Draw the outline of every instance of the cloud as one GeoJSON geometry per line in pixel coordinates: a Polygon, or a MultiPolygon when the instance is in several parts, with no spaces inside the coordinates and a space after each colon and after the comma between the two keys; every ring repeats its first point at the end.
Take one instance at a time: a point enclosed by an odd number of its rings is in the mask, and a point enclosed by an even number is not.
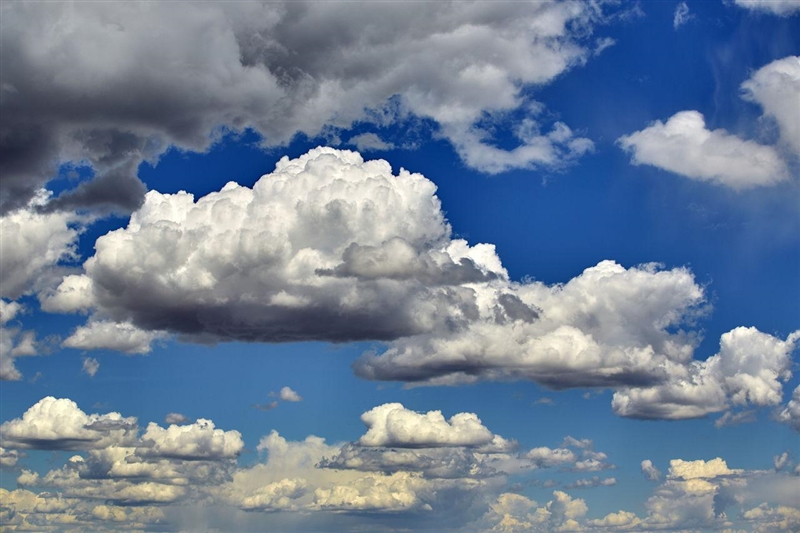
{"type": "Polygon", "coordinates": [[[490,445],[495,437],[481,422],[477,415],[470,413],[459,413],[446,420],[440,411],[433,411],[423,414],[408,410],[400,403],[390,403],[376,407],[360,416],[369,431],[359,439],[359,444],[366,446],[419,447],[454,446],[467,446],[476,447],[490,445]]]}
{"type": "Polygon", "coordinates": [[[3,123],[0,138],[2,184],[0,205],[4,211],[25,204],[34,191],[54,175],[59,162],[88,165],[95,171],[94,179],[60,195],[55,207],[135,210],[144,190],[135,173],[140,161],[154,162],[170,146],[202,152],[227,131],[256,130],[266,146],[283,145],[299,132],[313,138],[329,128],[347,128],[356,121],[389,120],[408,114],[431,120],[467,163],[490,173],[517,167],[557,166],[584,151],[573,146],[588,143],[584,138],[543,134],[520,141],[520,148],[507,151],[490,145],[491,136],[479,122],[488,115],[514,112],[526,103],[525,88],[541,86],[588,60],[591,30],[604,16],[593,2],[506,3],[489,11],[479,2],[467,4],[440,2],[409,11],[385,3],[328,5],[319,2],[235,3],[215,4],[200,2],[180,6],[142,3],[57,5],[13,4],[5,7],[2,25],[3,123]],[[394,98],[400,103],[397,112],[384,112],[394,98]]]}
{"type": "Polygon", "coordinates": [[[88,415],[78,408],[77,404],[72,400],[47,397],[39,401],[25,412],[22,417],[7,421],[0,425],[0,441],[5,447],[23,449],[66,450],[85,450],[129,443],[134,439],[137,428],[137,420],[133,417],[123,417],[118,413],[114,412],[103,415],[96,414],[88,415]]]}
{"type": "Polygon", "coordinates": [[[211,420],[199,419],[193,423],[186,425],[178,425],[172,424],[165,429],[154,423],[150,423],[141,438],[142,443],[137,451],[141,456],[153,456],[183,460],[218,460],[234,458],[238,456],[244,448],[244,444],[238,431],[224,431],[216,428],[211,420]]]}
{"type": "Polygon", "coordinates": [[[432,385],[471,383],[480,380],[529,379],[552,389],[603,387],[618,389],[612,406],[619,415],[648,418],[688,418],[746,405],[777,405],[794,336],[784,342],[749,328],[739,328],[723,336],[721,354],[702,363],[693,359],[697,336],[686,328],[707,309],[704,292],[688,269],[648,264],[625,268],[612,261],[600,262],[564,284],[548,285],[536,281],[512,282],[492,246],[454,239],[430,180],[403,170],[396,176],[385,161],[364,161],[358,153],[319,147],[295,160],[281,159],[274,172],[261,178],[251,189],[232,183],[198,200],[186,193],[162,194],[152,191],[126,227],[100,237],[81,274],[67,276],[57,289],[41,296],[43,309],[91,313],[87,324],[76,329],[63,345],[82,349],[107,348],[133,353],[146,353],[152,341],[171,334],[192,342],[239,341],[261,342],[388,340],[385,350],[366,353],[353,364],[356,374],[362,378],[432,385]],[[766,347],[763,357],[749,352],[766,347]]]}
{"type": "Polygon", "coordinates": [[[697,313],[704,299],[704,294],[687,269],[662,270],[656,265],[644,265],[627,269],[611,261],[603,261],[564,284],[549,286],[539,282],[489,286],[478,293],[480,317],[464,327],[396,340],[384,353],[364,355],[353,367],[358,375],[370,379],[403,381],[422,384],[453,384],[473,382],[482,379],[528,379],[554,389],[577,387],[613,387],[628,383],[649,383],[662,381],[664,361],[685,361],[691,357],[694,342],[691,335],[676,328],[677,334],[667,333],[668,325],[677,326],[697,313]]]}
{"type": "Polygon", "coordinates": [[[154,507],[132,507],[124,508],[112,505],[98,504],[47,493],[38,494],[24,489],[11,490],[0,489],[0,500],[5,504],[2,512],[2,522],[10,531],[40,529],[44,525],[50,528],[69,529],[76,528],[94,530],[109,528],[114,529],[144,529],[165,522],[166,515],[161,509],[154,507]]]}
{"type": "Polygon", "coordinates": [[[612,486],[617,484],[616,478],[611,477],[602,479],[597,476],[593,476],[592,478],[580,479],[570,483],[564,488],[569,489],[575,489],[592,488],[604,486],[612,486]]]}
{"type": "Polygon", "coordinates": [[[666,123],[656,121],[643,130],[619,138],[617,142],[625,150],[632,154],[632,165],[648,164],[690,178],[727,186],[737,191],[760,186],[769,186],[789,178],[788,167],[775,148],[739,138],[723,129],[707,130],[702,114],[696,111],[681,111],[672,116],[666,123]]]}
{"type": "Polygon", "coordinates": [[[703,460],[687,461],[679,459],[671,460],[668,477],[671,478],[687,480],[715,478],[721,476],[727,476],[742,473],[742,470],[731,470],[723,459],[719,457],[708,461],[703,460]]]}
{"type": "Polygon", "coordinates": [[[778,405],[782,399],[783,382],[791,376],[791,355],[800,337],[800,331],[790,334],[785,341],[751,328],[740,327],[721,335],[719,353],[703,361],[694,361],[687,366],[668,365],[669,379],[663,384],[650,387],[622,389],[614,393],[612,407],[617,414],[637,418],[657,418],[676,419],[695,418],[737,407],[778,405]]]}
{"type": "MultiPolygon", "coordinates": [[[[0,490],[3,523],[11,530],[30,528],[34,524],[67,525],[85,530],[112,529],[183,529],[182,511],[188,511],[196,526],[200,508],[210,513],[206,525],[212,528],[217,517],[236,524],[237,529],[264,530],[264,513],[269,513],[269,527],[284,530],[353,530],[368,523],[368,529],[402,529],[411,524],[423,529],[441,530],[444,526],[464,531],[515,531],[708,530],[757,526],[763,529],[793,527],[798,510],[788,501],[798,488],[799,477],[774,470],[748,471],[729,467],[725,459],[697,460],[672,459],[667,477],[646,501],[642,517],[624,509],[593,520],[586,501],[558,490],[542,505],[524,496],[507,492],[510,479],[523,480],[538,468],[561,468],[568,471],[581,460],[605,458],[590,439],[565,438],[560,448],[534,448],[525,452],[486,449],[454,439],[435,438],[434,447],[418,447],[407,439],[382,446],[364,446],[357,441],[331,444],[316,435],[292,442],[274,430],[262,438],[256,450],[261,454],[258,461],[236,464],[244,448],[239,431],[219,429],[209,420],[163,428],[151,422],[140,436],[134,419],[126,419],[131,432],[125,440],[85,441],[78,447],[37,446],[44,449],[75,449],[84,453],[70,457],[63,465],[43,474],[23,468],[17,479],[17,491],[0,490]]],[[[27,423],[42,429],[49,425],[42,416],[32,417],[29,413],[50,409],[49,416],[67,427],[76,410],[71,401],[45,398],[29,410],[27,423]]],[[[111,414],[91,416],[84,429],[111,431],[124,425],[111,414]]],[[[575,480],[568,488],[575,489],[615,485],[617,479],[596,477],[575,480]]],[[[415,421],[454,434],[458,424],[433,417],[437,423],[415,421]]],[[[20,425],[19,419],[4,424],[0,430],[6,446],[8,424],[20,425]]],[[[13,447],[29,447],[30,441],[11,440],[13,447]]],[[[15,448],[0,450],[0,457],[11,456],[15,448]]],[[[57,438],[63,439],[67,431],[60,428],[57,438]]],[[[22,455],[13,453],[16,466],[22,455]]]]}
{"type": "Polygon", "coordinates": [[[653,464],[651,460],[643,460],[641,463],[641,471],[645,478],[651,481],[657,481],[661,478],[662,472],[656,468],[653,464]]]}
{"type": "Polygon", "coordinates": [[[769,13],[780,16],[790,16],[795,12],[800,10],[800,5],[794,0],[734,0],[735,4],[743,8],[759,12],[769,13]]]}
{"type": "Polygon", "coordinates": [[[96,358],[86,357],[82,359],[82,371],[87,374],[91,377],[95,376],[99,369],[100,365],[96,358]]]}
{"type": "Polygon", "coordinates": [[[796,431],[800,432],[800,385],[794,391],[790,400],[784,408],[777,412],[776,418],[781,422],[787,424],[796,431]]]}
{"type": "Polygon", "coordinates": [[[25,294],[46,288],[49,282],[56,281],[59,273],[55,266],[62,260],[77,259],[76,250],[77,240],[81,231],[79,224],[82,219],[73,213],[39,213],[38,208],[48,203],[48,191],[38,191],[37,196],[26,206],[4,214],[0,218],[0,234],[4,235],[0,243],[0,269],[3,273],[3,278],[0,284],[0,297],[14,300],[25,294]]]}
{"type": "Polygon", "coordinates": [[[7,450],[4,448],[0,447],[0,468],[10,468],[15,467],[20,457],[20,453],[15,450],[7,450]]]}
{"type": "Polygon", "coordinates": [[[24,307],[18,303],[0,299],[0,380],[20,380],[22,375],[15,366],[14,361],[17,357],[37,355],[39,351],[39,344],[33,331],[22,331],[21,327],[11,326],[10,323],[20,314],[24,311],[24,307]]]}
{"type": "Polygon", "coordinates": [[[304,399],[296,392],[289,387],[285,385],[279,392],[279,398],[284,401],[291,402],[299,402],[304,399]]]}
{"type": "Polygon", "coordinates": [[[677,6],[674,14],[673,25],[676,30],[681,26],[689,22],[695,16],[692,14],[690,14],[688,4],[685,2],[680,2],[677,6]]]}
{"type": "Polygon", "coordinates": [[[115,322],[107,320],[91,320],[84,326],[79,327],[66,339],[62,343],[63,347],[87,350],[103,349],[117,351],[129,354],[145,354],[151,352],[151,344],[156,340],[167,337],[164,333],[157,331],[153,332],[140,329],[128,322],[115,322]]]}
{"type": "MultiPolygon", "coordinates": [[[[358,154],[319,147],[296,160],[282,159],[274,172],[261,178],[252,189],[229,183],[221,191],[196,200],[187,193],[164,195],[151,191],[127,227],[98,238],[95,255],[87,260],[82,277],[68,277],[55,292],[43,298],[44,309],[84,311],[89,305],[95,308],[95,320],[76,331],[66,344],[89,348],[95,345],[107,346],[125,336],[114,333],[121,323],[132,330],[167,331],[200,341],[219,340],[269,341],[390,339],[466,320],[475,311],[474,291],[461,285],[507,276],[490,245],[468,246],[463,240],[452,240],[431,181],[403,170],[395,177],[386,161],[364,162],[358,154]],[[226,223],[220,224],[216,215],[224,211],[226,223]],[[136,251],[144,245],[149,254],[136,251]]],[[[121,347],[127,351],[145,350],[148,339],[137,332],[136,340],[121,347]]]]}
{"type": "Polygon", "coordinates": [[[274,401],[263,404],[254,404],[252,407],[262,411],[268,411],[277,408],[279,404],[278,401],[274,401]]]}
{"type": "Polygon", "coordinates": [[[172,413],[167,414],[165,418],[165,423],[170,425],[177,424],[179,425],[189,421],[188,417],[180,413],[170,412],[172,413]]]}
{"type": "Polygon", "coordinates": [[[368,132],[351,137],[348,143],[356,147],[359,152],[365,152],[373,150],[390,150],[394,148],[393,143],[388,143],[380,139],[376,133],[368,132]]]}
{"type": "MultiPolygon", "coordinates": [[[[800,97],[800,56],[790,56],[772,62],[756,71],[741,87],[744,98],[757,103],[764,109],[764,115],[776,121],[779,127],[781,144],[800,156],[800,121],[796,120],[797,110],[797,102],[800,97]]],[[[794,3],[795,8],[800,10],[800,4],[794,3]]],[[[777,1],[771,5],[780,5],[777,1]]]]}

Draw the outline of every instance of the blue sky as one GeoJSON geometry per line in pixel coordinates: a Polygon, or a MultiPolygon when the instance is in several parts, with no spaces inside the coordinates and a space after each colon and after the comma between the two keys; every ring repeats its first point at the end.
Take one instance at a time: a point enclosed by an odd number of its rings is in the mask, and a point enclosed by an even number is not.
{"type": "Polygon", "coordinates": [[[0,230],[2,281],[0,389],[1,522],[10,530],[382,531],[419,530],[531,531],[790,530],[800,527],[800,387],[797,344],[800,339],[800,159],[800,9],[795,1],[412,3],[7,3],[3,5],[0,230]]]}

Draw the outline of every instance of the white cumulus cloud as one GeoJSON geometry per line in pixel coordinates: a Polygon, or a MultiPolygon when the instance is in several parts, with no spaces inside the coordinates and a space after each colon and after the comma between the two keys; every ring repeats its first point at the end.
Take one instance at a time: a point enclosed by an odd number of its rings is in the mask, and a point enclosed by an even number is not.
{"type": "Polygon", "coordinates": [[[702,114],[696,111],[680,111],[665,122],[656,121],[643,130],[622,137],[617,141],[621,147],[632,154],[633,165],[647,164],[697,180],[707,181],[739,190],[774,184],[789,178],[789,170],[776,148],[740,138],[723,129],[709,130],[702,114]]]}

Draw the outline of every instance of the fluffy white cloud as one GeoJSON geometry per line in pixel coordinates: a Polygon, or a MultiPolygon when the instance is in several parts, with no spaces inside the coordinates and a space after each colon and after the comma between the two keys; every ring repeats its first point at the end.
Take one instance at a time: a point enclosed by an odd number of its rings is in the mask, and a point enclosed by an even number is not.
{"type": "Polygon", "coordinates": [[[791,376],[791,355],[800,337],[800,331],[790,334],[785,341],[752,328],[739,327],[726,333],[721,336],[719,353],[702,362],[695,361],[688,365],[668,365],[669,378],[665,383],[651,387],[623,389],[615,392],[612,402],[613,409],[620,415],[641,418],[661,418],[676,419],[702,417],[709,414],[747,405],[762,406],[778,405],[782,400],[782,383],[791,376]]]}
{"type": "Polygon", "coordinates": [[[97,239],[95,255],[87,260],[82,278],[70,277],[42,303],[49,309],[83,311],[91,301],[98,318],[77,331],[64,345],[87,348],[124,341],[117,349],[144,350],[148,340],[133,327],[131,335],[120,335],[119,323],[150,331],[167,330],[199,339],[231,339],[264,341],[386,339],[462,322],[475,312],[475,294],[466,284],[507,276],[490,245],[469,246],[462,240],[452,240],[432,183],[421,175],[402,171],[395,177],[386,161],[364,161],[357,153],[320,148],[294,160],[282,159],[273,173],[263,177],[251,189],[230,183],[220,191],[197,200],[185,192],[167,196],[152,191],[126,227],[97,239]]]}
{"type": "MultiPolygon", "coordinates": [[[[800,56],[790,56],[772,62],[756,71],[751,78],[742,84],[742,90],[745,98],[758,103],[763,108],[764,114],[774,119],[778,123],[782,143],[796,154],[800,154],[800,122],[797,118],[800,95],[800,56]]],[[[795,9],[800,11],[800,3],[794,2],[795,9]]],[[[778,6],[781,2],[770,2],[769,5],[778,6]]]]}
{"type": "Polygon", "coordinates": [[[24,449],[83,450],[130,443],[135,439],[137,428],[137,420],[133,417],[126,417],[114,412],[102,415],[96,414],[88,415],[78,408],[77,404],[72,400],[46,397],[35,404],[24,413],[22,417],[7,421],[0,425],[0,441],[6,447],[24,449]]]}
{"type": "Polygon", "coordinates": [[[376,407],[361,415],[361,419],[368,428],[368,432],[359,439],[359,443],[364,446],[421,447],[454,446],[471,446],[475,447],[489,445],[495,437],[474,413],[459,413],[446,420],[440,411],[431,411],[425,414],[418,413],[407,409],[400,403],[391,403],[376,407]]]}
{"type": "Polygon", "coordinates": [[[28,293],[46,288],[48,284],[57,279],[57,272],[55,268],[59,261],[76,258],[75,249],[80,231],[81,218],[72,213],[41,213],[37,210],[47,204],[49,192],[40,191],[28,206],[3,214],[0,218],[0,271],[4,274],[0,283],[0,297],[14,299],[28,293]]]}
{"type": "Polygon", "coordinates": [[[557,126],[554,131],[521,138],[519,149],[506,151],[491,146],[489,130],[480,121],[519,109],[528,102],[525,89],[545,84],[591,57],[592,27],[604,17],[594,2],[545,2],[497,4],[490,9],[482,2],[441,2],[420,4],[414,11],[382,2],[363,4],[314,2],[222,3],[195,2],[180,6],[133,2],[42,6],[35,3],[5,5],[2,20],[2,59],[4,67],[2,149],[4,178],[0,198],[3,207],[21,205],[51,173],[57,160],[89,163],[97,172],[97,177],[58,198],[58,207],[97,206],[134,209],[145,189],[136,177],[136,167],[142,159],[154,160],[171,145],[190,150],[205,150],[219,134],[220,127],[239,132],[250,127],[262,135],[267,146],[283,144],[299,131],[311,137],[361,120],[382,124],[412,116],[432,120],[468,164],[493,173],[508,168],[558,164],[581,153],[589,142],[557,126]]]}
{"type": "Polygon", "coordinates": [[[212,421],[204,419],[198,419],[195,423],[183,426],[172,424],[165,429],[154,423],[150,423],[141,438],[141,448],[136,452],[144,456],[149,455],[168,458],[187,460],[217,460],[234,458],[240,454],[244,446],[241,435],[238,431],[224,431],[220,429],[216,429],[212,421]]]}
{"type": "Polygon", "coordinates": [[[145,354],[150,352],[152,343],[167,336],[164,332],[156,331],[146,331],[138,328],[129,322],[117,322],[106,320],[91,320],[84,326],[80,326],[66,339],[62,343],[63,347],[87,350],[103,349],[123,352],[129,354],[145,354]]]}
{"type": "Polygon", "coordinates": [[[588,508],[584,500],[574,498],[562,491],[554,491],[552,499],[540,507],[537,502],[520,495],[508,493],[501,494],[491,506],[490,510],[483,518],[483,522],[489,526],[493,532],[512,533],[520,533],[530,531],[542,532],[551,531],[582,531],[581,525],[577,522],[587,513],[588,508]]]}
{"type": "Polygon", "coordinates": [[[20,457],[19,451],[13,450],[7,450],[4,448],[0,447],[0,467],[6,468],[15,467],[20,457]]]}
{"type": "Polygon", "coordinates": [[[800,3],[795,0],[734,0],[737,6],[756,11],[766,12],[781,16],[789,16],[800,10],[800,3]]]}
{"type": "Polygon", "coordinates": [[[731,470],[723,459],[719,457],[708,461],[701,460],[687,461],[679,459],[670,460],[670,467],[668,473],[668,477],[686,480],[701,479],[706,479],[742,473],[742,470],[731,470]]]}
{"type": "Polygon", "coordinates": [[[708,181],[738,190],[775,184],[788,178],[789,172],[785,163],[775,148],[739,138],[722,129],[712,130],[707,129],[702,114],[696,111],[681,111],[672,116],[666,123],[656,121],[643,130],[621,137],[617,140],[621,147],[632,154],[633,165],[647,164],[694,179],[708,181]]]}
{"type": "Polygon", "coordinates": [[[38,210],[48,203],[49,192],[40,190],[28,205],[6,213],[0,216],[0,269],[2,273],[0,280],[0,380],[18,380],[23,377],[13,362],[16,357],[36,355],[41,351],[33,331],[24,331],[19,327],[9,325],[23,310],[22,305],[4,298],[15,299],[23,295],[48,289],[58,281],[62,273],[58,263],[63,260],[74,259],[77,240],[82,228],[83,218],[71,213],[43,213],[38,210]]]}
{"type": "Polygon", "coordinates": [[[665,361],[685,362],[692,356],[694,341],[691,335],[675,327],[696,314],[704,300],[704,292],[687,269],[662,270],[655,264],[626,269],[611,261],[603,261],[565,284],[549,286],[539,282],[518,284],[494,282],[476,288],[480,317],[466,327],[400,339],[381,354],[366,354],[355,365],[356,374],[366,378],[437,384],[473,382],[479,379],[529,379],[553,388],[588,386],[616,386],[627,383],[659,382],[662,378],[665,361]],[[678,333],[668,333],[670,326],[678,333]]]}
{"type": "Polygon", "coordinates": [[[278,395],[281,400],[289,402],[299,402],[304,399],[295,391],[289,387],[285,386],[280,390],[278,395]]]}

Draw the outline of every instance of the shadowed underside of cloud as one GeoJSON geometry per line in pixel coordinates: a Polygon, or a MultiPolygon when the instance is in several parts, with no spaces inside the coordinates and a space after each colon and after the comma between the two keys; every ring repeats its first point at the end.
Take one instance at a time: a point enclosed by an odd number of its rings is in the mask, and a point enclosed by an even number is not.
{"type": "Polygon", "coordinates": [[[59,163],[90,164],[97,177],[59,196],[47,209],[134,210],[141,202],[144,186],[135,175],[140,161],[154,162],[170,146],[202,152],[227,131],[255,130],[267,146],[283,145],[299,132],[312,138],[334,128],[347,128],[356,121],[386,124],[411,115],[433,121],[467,164],[485,172],[543,166],[556,169],[591,149],[592,143],[573,134],[566,125],[536,124],[518,139],[519,147],[507,151],[493,146],[491,134],[478,126],[480,119],[518,109],[526,103],[522,88],[545,84],[591,57],[590,31],[604,16],[592,2],[424,2],[410,10],[396,3],[304,2],[186,2],[178,4],[149,2],[50,4],[17,2],[3,4],[0,58],[4,67],[1,105],[4,119],[0,128],[0,211],[24,206],[37,190],[54,176],[59,163]]]}

